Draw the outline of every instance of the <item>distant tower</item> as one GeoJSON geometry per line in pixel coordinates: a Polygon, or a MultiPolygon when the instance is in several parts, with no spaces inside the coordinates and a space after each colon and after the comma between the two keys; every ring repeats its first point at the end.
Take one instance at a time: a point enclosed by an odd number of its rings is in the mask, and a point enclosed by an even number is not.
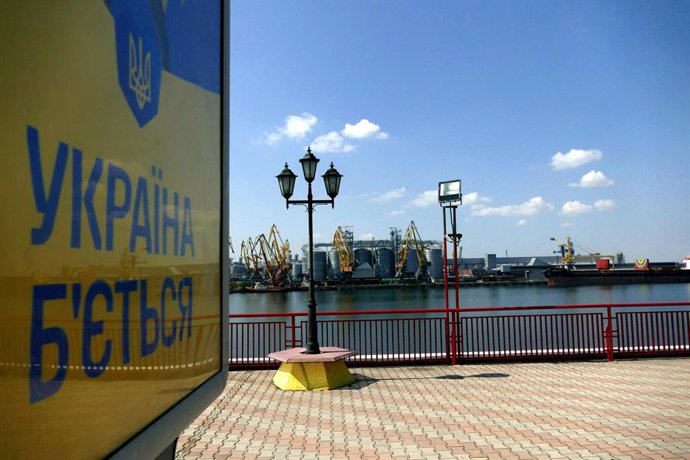
{"type": "Polygon", "coordinates": [[[397,256],[400,244],[401,244],[401,230],[396,227],[389,227],[390,231],[391,245],[391,249],[393,250],[394,256],[398,257],[397,256]]]}

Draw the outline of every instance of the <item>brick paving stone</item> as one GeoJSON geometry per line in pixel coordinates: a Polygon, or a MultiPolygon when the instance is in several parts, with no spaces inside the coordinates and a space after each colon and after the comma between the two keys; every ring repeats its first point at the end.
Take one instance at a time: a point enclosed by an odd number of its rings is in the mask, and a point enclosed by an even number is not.
{"type": "Polygon", "coordinates": [[[352,386],[326,392],[283,392],[272,384],[273,371],[244,371],[230,373],[225,392],[179,436],[176,458],[314,458],[383,459],[470,458],[505,459],[552,458],[571,459],[690,459],[690,358],[604,362],[531,363],[353,369],[357,380],[352,386]]]}

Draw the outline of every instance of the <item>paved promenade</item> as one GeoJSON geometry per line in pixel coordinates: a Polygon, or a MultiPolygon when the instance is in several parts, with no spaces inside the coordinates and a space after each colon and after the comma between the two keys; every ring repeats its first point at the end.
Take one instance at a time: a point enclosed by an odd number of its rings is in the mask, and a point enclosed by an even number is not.
{"type": "Polygon", "coordinates": [[[283,392],[271,384],[273,371],[231,372],[225,392],[179,437],[177,458],[374,458],[449,459],[453,458],[526,459],[553,458],[584,459],[648,459],[667,458],[690,459],[690,359],[619,360],[611,362],[538,363],[382,368],[354,368],[357,380],[353,386],[327,392],[283,392]]]}

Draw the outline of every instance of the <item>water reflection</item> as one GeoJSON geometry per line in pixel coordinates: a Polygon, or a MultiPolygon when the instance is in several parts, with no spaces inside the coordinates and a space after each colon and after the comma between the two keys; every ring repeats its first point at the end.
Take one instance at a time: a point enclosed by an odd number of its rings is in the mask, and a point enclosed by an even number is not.
{"type": "MultiPolygon", "coordinates": [[[[541,306],[571,304],[626,303],[641,302],[690,302],[690,284],[657,284],[659,285],[595,286],[552,288],[540,286],[486,287],[460,288],[460,308],[481,308],[491,306],[541,306]]],[[[443,288],[388,288],[386,289],[332,290],[316,291],[318,311],[338,311],[384,309],[414,309],[443,308],[445,304],[443,288]]],[[[303,291],[275,293],[236,293],[230,295],[230,312],[235,313],[307,312],[308,292],[303,291]]],[[[454,307],[454,292],[450,291],[450,306],[454,307]]]]}

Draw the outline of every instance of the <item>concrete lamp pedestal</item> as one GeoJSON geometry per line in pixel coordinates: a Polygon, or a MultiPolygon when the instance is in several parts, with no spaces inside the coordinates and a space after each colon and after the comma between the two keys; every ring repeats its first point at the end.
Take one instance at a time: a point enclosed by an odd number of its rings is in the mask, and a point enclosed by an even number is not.
{"type": "Polygon", "coordinates": [[[335,347],[321,347],[321,354],[305,354],[305,348],[294,348],[271,353],[267,356],[282,363],[273,379],[273,383],[282,390],[295,391],[330,390],[354,383],[354,378],[347,367],[344,360],[349,357],[357,354],[357,352],[335,347]]]}

